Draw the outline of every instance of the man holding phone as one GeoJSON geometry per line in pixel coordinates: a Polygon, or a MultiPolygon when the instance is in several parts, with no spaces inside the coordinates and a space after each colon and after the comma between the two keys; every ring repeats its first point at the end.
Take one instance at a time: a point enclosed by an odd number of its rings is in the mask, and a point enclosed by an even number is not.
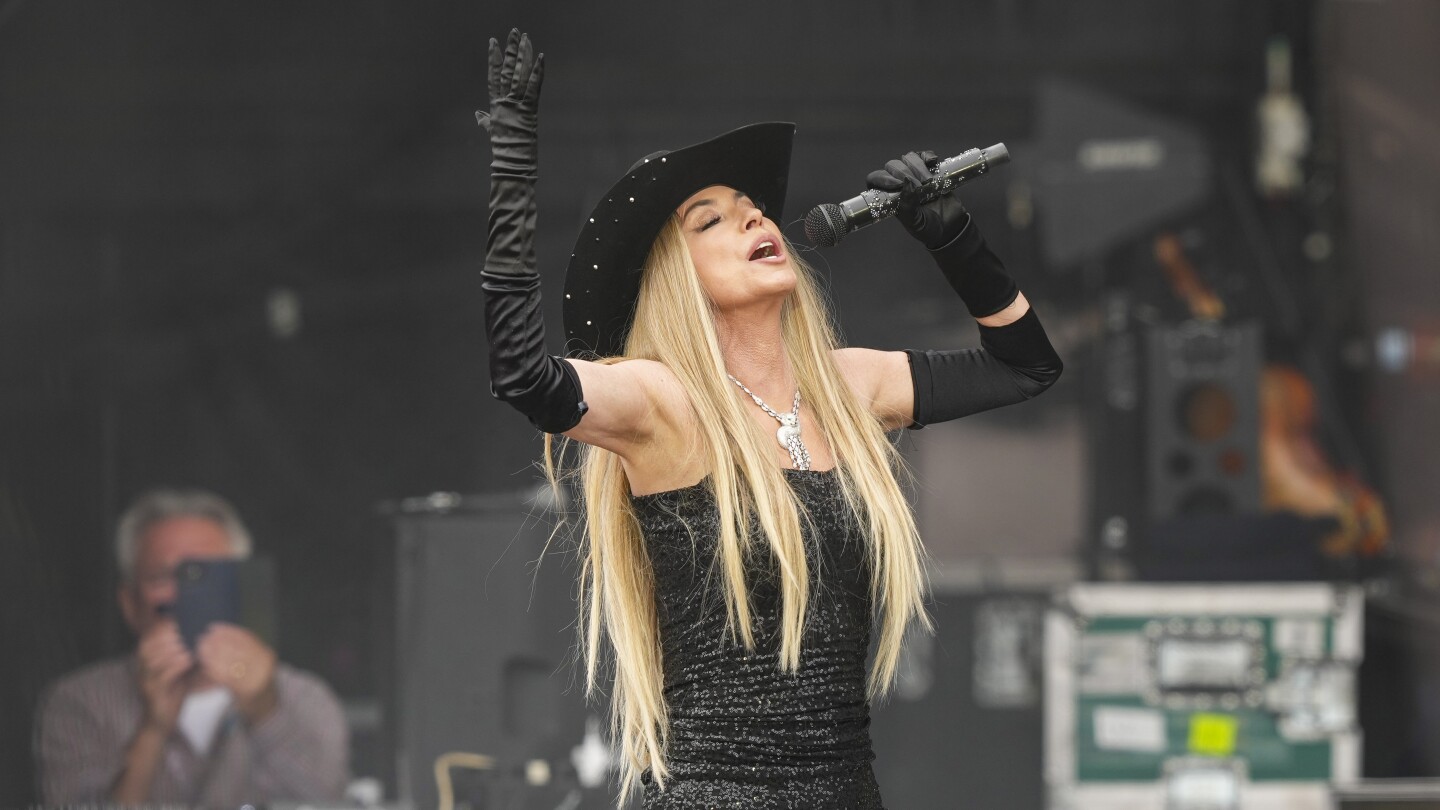
{"type": "Polygon", "coordinates": [[[261,637],[229,620],[238,610],[234,588],[206,588],[201,576],[233,576],[233,567],[221,562],[242,559],[250,553],[250,538],[234,509],[221,497],[204,491],[155,490],[140,497],[121,518],[115,542],[121,580],[118,596],[122,614],[138,638],[135,654],[92,664],[59,680],[43,699],[38,715],[37,750],[42,796],[47,804],[110,802],[122,804],[173,803],[210,806],[236,806],[280,800],[331,800],[341,798],[348,778],[348,732],[338,699],[318,677],[282,664],[261,637]],[[177,597],[186,619],[177,622],[177,597]],[[188,585],[198,597],[179,596],[188,585]]]}

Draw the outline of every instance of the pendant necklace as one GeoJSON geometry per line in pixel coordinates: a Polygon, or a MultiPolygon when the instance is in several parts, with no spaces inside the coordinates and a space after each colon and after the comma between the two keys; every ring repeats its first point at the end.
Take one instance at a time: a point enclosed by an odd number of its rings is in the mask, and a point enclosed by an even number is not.
{"type": "Polygon", "coordinates": [[[791,412],[782,414],[774,410],[733,375],[726,374],[728,378],[750,397],[763,411],[780,423],[776,436],[779,444],[787,450],[796,469],[808,471],[811,464],[809,452],[803,444],[799,420],[800,406],[800,393],[797,387],[791,412]]]}

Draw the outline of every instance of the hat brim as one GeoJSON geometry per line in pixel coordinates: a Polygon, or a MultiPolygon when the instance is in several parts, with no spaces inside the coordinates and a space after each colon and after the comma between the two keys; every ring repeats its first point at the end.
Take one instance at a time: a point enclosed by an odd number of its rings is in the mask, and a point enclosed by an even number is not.
{"type": "Polygon", "coordinates": [[[709,140],[669,152],[658,153],[636,164],[603,196],[582,227],[567,267],[563,307],[567,357],[620,356],[632,321],[644,264],[657,235],[678,206],[698,190],[714,185],[725,185],[745,193],[775,220],[782,218],[795,125],[784,121],[752,124],[709,140]]]}

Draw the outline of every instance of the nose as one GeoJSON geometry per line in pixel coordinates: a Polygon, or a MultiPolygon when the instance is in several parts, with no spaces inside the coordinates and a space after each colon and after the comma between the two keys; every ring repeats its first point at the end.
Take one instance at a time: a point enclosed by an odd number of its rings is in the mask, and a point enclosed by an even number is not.
{"type": "Polygon", "coordinates": [[[175,601],[177,593],[175,577],[171,574],[148,577],[142,584],[141,592],[145,601],[153,607],[170,604],[175,601]]]}
{"type": "Polygon", "coordinates": [[[764,215],[763,211],[756,205],[748,204],[743,214],[743,225],[745,230],[749,230],[762,224],[764,215]]]}
{"type": "Polygon", "coordinates": [[[177,595],[177,589],[172,579],[170,582],[155,589],[147,595],[151,602],[157,609],[162,606],[167,606],[171,605],[175,602],[177,595]]]}

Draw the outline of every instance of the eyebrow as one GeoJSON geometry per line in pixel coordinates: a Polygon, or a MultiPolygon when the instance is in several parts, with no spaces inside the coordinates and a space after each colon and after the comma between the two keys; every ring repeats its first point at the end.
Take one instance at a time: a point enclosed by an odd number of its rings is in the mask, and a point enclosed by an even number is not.
{"type": "MultiPolygon", "coordinates": [[[[703,198],[690,204],[681,214],[681,218],[682,222],[687,220],[690,214],[696,209],[703,206],[714,206],[715,200],[708,198],[703,198]]],[[[734,199],[737,200],[749,196],[745,192],[737,190],[734,193],[734,199]]]]}

